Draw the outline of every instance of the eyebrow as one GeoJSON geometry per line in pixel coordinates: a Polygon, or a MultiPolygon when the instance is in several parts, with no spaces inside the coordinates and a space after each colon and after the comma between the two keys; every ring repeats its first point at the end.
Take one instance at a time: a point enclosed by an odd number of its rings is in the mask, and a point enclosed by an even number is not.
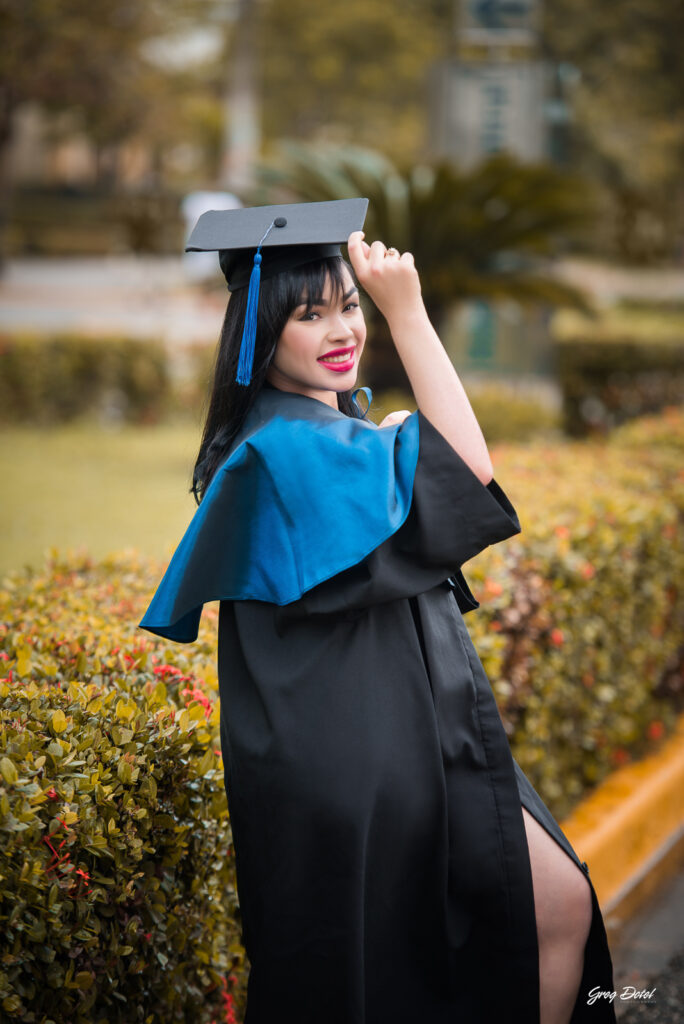
{"type": "MultiPolygon", "coordinates": [[[[328,302],[324,301],[321,296],[299,303],[298,308],[302,306],[308,307],[319,306],[327,306],[328,302]]],[[[350,290],[343,294],[342,301],[344,301],[356,293],[358,293],[358,289],[355,285],[350,290]]]]}

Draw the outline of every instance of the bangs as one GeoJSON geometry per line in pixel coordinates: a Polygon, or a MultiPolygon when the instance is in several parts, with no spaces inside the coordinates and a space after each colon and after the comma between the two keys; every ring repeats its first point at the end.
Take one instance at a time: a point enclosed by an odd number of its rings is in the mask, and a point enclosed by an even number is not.
{"type": "Polygon", "coordinates": [[[341,256],[327,258],[323,260],[305,264],[292,270],[292,283],[291,306],[292,311],[303,303],[306,307],[306,311],[310,312],[313,306],[322,303],[326,286],[329,280],[331,285],[333,302],[339,300],[343,294],[345,285],[344,264],[341,256]]]}

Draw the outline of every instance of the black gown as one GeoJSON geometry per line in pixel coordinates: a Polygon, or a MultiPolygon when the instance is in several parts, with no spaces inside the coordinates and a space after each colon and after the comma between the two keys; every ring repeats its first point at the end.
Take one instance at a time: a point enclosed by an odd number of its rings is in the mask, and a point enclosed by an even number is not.
{"type": "Polygon", "coordinates": [[[604,924],[588,870],[514,759],[489,682],[461,614],[478,606],[459,567],[487,546],[521,532],[517,514],[495,479],[485,486],[419,410],[420,443],[410,513],[401,527],[363,559],[284,606],[256,600],[220,601],[218,657],[225,781],[233,832],[244,947],[251,962],[245,1024],[490,1024],[539,1021],[539,964],[531,869],[521,805],[527,809],[584,872],[591,889],[593,916],[572,1023],[616,1021],[613,1005],[605,998],[587,1006],[588,989],[613,990],[612,966],[604,924]]]}

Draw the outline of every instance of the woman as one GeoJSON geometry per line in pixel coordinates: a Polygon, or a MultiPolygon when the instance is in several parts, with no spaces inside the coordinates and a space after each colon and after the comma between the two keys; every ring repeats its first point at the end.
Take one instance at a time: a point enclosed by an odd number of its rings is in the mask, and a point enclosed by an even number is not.
{"type": "MultiPolygon", "coordinates": [[[[195,638],[203,600],[220,599],[218,648],[222,743],[245,947],[250,960],[246,1024],[404,1024],[616,1021],[610,999],[589,1000],[589,990],[613,991],[612,966],[601,914],[588,871],[512,756],[489,683],[461,615],[477,606],[460,566],[488,545],[521,532],[516,512],[495,479],[484,439],[462,384],[426,314],[414,260],[355,230],[348,237],[349,264],[339,255],[315,258],[258,282],[259,260],[231,295],[218,354],[211,401],[193,481],[200,508],[164,579],[171,598],[163,603],[164,580],[142,626],[182,642],[195,638]],[[418,408],[391,414],[377,427],[360,414],[354,388],[367,336],[356,281],[386,317],[418,408]],[[239,352],[244,350],[250,304],[257,315],[250,386],[235,383],[239,352]]],[[[226,249],[221,264],[231,283],[226,249]]]]}

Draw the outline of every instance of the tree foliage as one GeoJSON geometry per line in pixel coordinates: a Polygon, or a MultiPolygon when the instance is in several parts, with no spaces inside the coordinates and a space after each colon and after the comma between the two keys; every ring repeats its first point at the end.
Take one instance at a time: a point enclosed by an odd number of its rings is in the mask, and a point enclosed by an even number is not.
{"type": "Polygon", "coordinates": [[[684,4],[663,0],[613,0],[608,4],[595,5],[586,0],[547,0],[544,10],[544,49],[555,60],[570,62],[582,73],[573,98],[576,139],[576,160],[594,179],[604,183],[619,209],[622,223],[617,230],[617,243],[623,255],[642,255],[650,244],[638,238],[638,220],[645,220],[657,236],[650,246],[661,255],[671,249],[684,223],[684,191],[681,180],[681,167],[684,156],[684,63],[681,59],[681,40],[684,35],[684,4]]]}
{"type": "Polygon", "coordinates": [[[378,237],[402,249],[410,249],[421,266],[431,298],[437,305],[456,298],[479,296],[495,297],[523,292],[530,301],[549,300],[559,304],[584,305],[577,290],[545,279],[537,273],[539,260],[558,254],[585,225],[591,214],[591,190],[584,181],[545,164],[525,164],[506,154],[496,154],[473,170],[460,170],[447,162],[413,164],[407,161],[395,163],[378,151],[362,147],[299,143],[284,141],[259,168],[260,187],[250,199],[264,203],[284,190],[300,201],[321,201],[363,195],[371,199],[365,228],[368,239],[378,237]]]}
{"type": "MultiPolygon", "coordinates": [[[[492,157],[474,170],[462,171],[445,162],[434,164],[395,163],[379,152],[361,147],[288,142],[281,144],[259,168],[260,188],[247,199],[255,204],[276,201],[323,201],[362,195],[371,200],[364,229],[369,242],[376,238],[414,254],[427,310],[438,331],[449,307],[456,301],[476,297],[493,299],[512,298],[519,302],[586,307],[582,293],[556,279],[547,269],[548,258],[558,253],[585,226],[591,214],[591,195],[585,183],[550,166],[522,164],[503,153],[492,157]]],[[[372,375],[400,387],[405,380],[382,318],[373,315],[375,339],[372,375]]]]}
{"type": "Polygon", "coordinates": [[[582,80],[578,94],[578,109],[582,125],[594,145],[608,161],[619,163],[626,178],[639,183],[655,185],[671,180],[678,172],[676,163],[684,152],[684,63],[681,59],[681,40],[684,35],[684,5],[666,0],[615,0],[610,4],[597,6],[585,0],[548,0],[546,7],[545,40],[548,52],[558,59],[571,61],[581,70],[582,80]]]}
{"type": "Polygon", "coordinates": [[[86,0],[0,0],[0,36],[10,44],[0,48],[0,147],[11,140],[14,113],[23,103],[34,102],[49,114],[69,113],[68,128],[82,131],[97,149],[141,136],[153,151],[158,143],[182,142],[182,121],[178,116],[192,78],[191,71],[165,70],[146,56],[145,44],[187,22],[189,0],[169,0],[163,6],[154,0],[98,0],[96,6],[86,0]]]}
{"type": "Polygon", "coordinates": [[[313,3],[309,0],[271,0],[263,8],[259,37],[264,109],[264,130],[267,138],[326,139],[339,142],[353,139],[357,144],[378,146],[398,158],[417,158],[425,144],[428,101],[428,73],[431,62],[444,55],[444,25],[452,5],[442,0],[407,0],[399,5],[391,0],[349,0],[343,5],[313,3]]]}

